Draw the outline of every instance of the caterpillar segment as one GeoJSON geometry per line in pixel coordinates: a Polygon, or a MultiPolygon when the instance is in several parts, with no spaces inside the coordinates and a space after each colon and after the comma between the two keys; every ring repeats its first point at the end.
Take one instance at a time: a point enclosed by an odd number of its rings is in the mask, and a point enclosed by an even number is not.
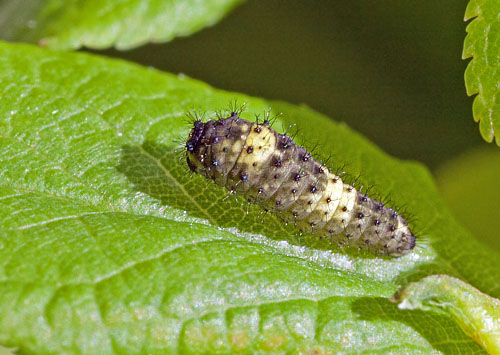
{"type": "Polygon", "coordinates": [[[200,174],[231,191],[244,196],[248,201],[276,214],[283,220],[293,224],[299,231],[330,239],[332,243],[366,249],[374,253],[393,256],[403,256],[415,247],[416,239],[404,219],[391,208],[374,199],[370,198],[342,180],[317,161],[303,148],[295,144],[290,137],[278,133],[266,123],[252,123],[239,117],[234,112],[230,117],[206,122],[196,121],[186,143],[187,163],[192,171],[200,174]]]}

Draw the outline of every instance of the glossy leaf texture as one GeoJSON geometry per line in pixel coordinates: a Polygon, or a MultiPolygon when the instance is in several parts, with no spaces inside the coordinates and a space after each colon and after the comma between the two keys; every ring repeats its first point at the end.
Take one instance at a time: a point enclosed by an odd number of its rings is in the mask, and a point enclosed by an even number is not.
{"type": "Polygon", "coordinates": [[[465,20],[473,19],[467,27],[467,34],[464,45],[463,54],[464,59],[472,57],[465,72],[465,82],[468,95],[478,95],[474,98],[473,107],[474,119],[478,122],[481,135],[488,142],[495,140],[496,144],[500,146],[500,102],[496,102],[500,94],[500,23],[498,19],[500,12],[500,4],[494,0],[470,0],[465,13],[465,20]]]}
{"type": "Polygon", "coordinates": [[[428,310],[446,313],[457,322],[464,331],[472,337],[491,354],[500,354],[500,301],[484,294],[460,280],[446,275],[431,275],[417,282],[411,283],[396,293],[391,300],[398,303],[398,308],[410,310],[428,310]]]}
{"type": "Polygon", "coordinates": [[[215,23],[243,0],[211,0],[205,1],[187,0],[128,0],[124,1],[104,0],[41,0],[43,1],[31,0],[21,2],[14,0],[6,0],[0,6],[0,36],[5,39],[35,42],[56,49],[77,49],[83,46],[90,48],[101,49],[114,46],[118,49],[128,49],[150,42],[167,42],[178,36],[186,36],[215,23]]]}
{"type": "Polygon", "coordinates": [[[19,348],[24,353],[215,353],[274,351],[302,352],[444,352],[449,353],[482,352],[481,348],[446,316],[423,312],[403,312],[388,300],[399,286],[437,272],[459,277],[494,297],[500,296],[500,255],[480,245],[465,229],[459,226],[441,201],[430,174],[419,164],[394,160],[358,134],[308,108],[221,91],[198,81],[115,60],[79,53],[56,52],[27,45],[0,43],[0,306],[0,345],[19,348]],[[274,113],[283,113],[273,126],[280,131],[300,129],[295,141],[311,146],[318,144],[314,154],[317,158],[328,157],[333,169],[341,167],[361,186],[369,187],[371,196],[381,198],[409,218],[418,238],[416,251],[400,258],[388,258],[332,247],[312,236],[298,236],[291,225],[286,226],[271,215],[235,196],[226,198],[228,192],[199,176],[189,174],[182,147],[191,127],[184,113],[194,110],[211,115],[214,110],[222,109],[235,101],[248,103],[242,117],[251,119],[271,106],[274,113]]]}

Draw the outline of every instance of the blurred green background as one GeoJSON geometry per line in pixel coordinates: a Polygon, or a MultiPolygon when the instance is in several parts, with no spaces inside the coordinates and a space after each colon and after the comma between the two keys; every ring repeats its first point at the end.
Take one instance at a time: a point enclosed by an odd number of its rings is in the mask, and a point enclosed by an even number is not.
{"type": "Polygon", "coordinates": [[[463,19],[467,1],[422,1],[398,0],[366,1],[305,1],[301,0],[277,1],[261,1],[251,0],[239,7],[214,27],[203,30],[187,38],[179,38],[167,44],[152,44],[125,52],[110,50],[99,53],[122,58],[171,72],[181,72],[217,87],[272,99],[277,99],[299,104],[303,103],[339,121],[344,121],[394,156],[421,161],[432,169],[449,159],[475,146],[484,144],[472,116],[472,99],[466,96],[463,77],[467,62],[461,59],[466,24],[463,19]]]}

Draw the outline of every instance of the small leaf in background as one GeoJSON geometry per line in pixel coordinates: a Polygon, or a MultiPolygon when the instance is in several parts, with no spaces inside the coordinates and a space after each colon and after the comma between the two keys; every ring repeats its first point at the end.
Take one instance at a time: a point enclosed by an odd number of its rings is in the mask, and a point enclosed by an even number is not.
{"type": "Polygon", "coordinates": [[[496,102],[500,92],[500,75],[499,71],[500,63],[500,23],[498,19],[500,12],[500,3],[496,0],[470,0],[465,13],[465,20],[473,19],[467,27],[467,34],[464,45],[463,54],[464,59],[472,57],[465,72],[465,81],[468,95],[477,95],[474,100],[473,107],[474,119],[479,122],[481,135],[488,142],[496,141],[497,145],[500,145],[500,102],[496,102]]]}
{"type": "Polygon", "coordinates": [[[103,0],[49,0],[41,1],[31,0],[20,2],[16,0],[5,0],[0,6],[0,35],[3,39],[36,42],[55,49],[77,49],[83,46],[99,49],[114,46],[119,49],[128,49],[150,42],[166,42],[178,36],[185,36],[218,22],[222,17],[243,0],[208,0],[204,1],[188,0],[131,0],[125,1],[103,0]]]}
{"type": "Polygon", "coordinates": [[[445,275],[431,275],[417,282],[411,283],[397,292],[391,300],[398,303],[400,309],[434,311],[443,312],[447,314],[468,334],[490,353],[495,354],[500,353],[500,301],[482,293],[470,285],[458,279],[445,275]]]}
{"type": "Polygon", "coordinates": [[[474,150],[460,156],[444,165],[435,173],[438,186],[443,197],[450,209],[460,221],[479,239],[500,252],[500,153],[496,147],[488,147],[474,150]]]}
{"type": "Polygon", "coordinates": [[[424,312],[408,316],[387,300],[400,285],[437,272],[453,275],[496,297],[500,296],[499,255],[480,244],[453,219],[441,199],[429,173],[419,164],[393,159],[358,134],[307,108],[221,91],[194,80],[123,62],[80,53],[56,52],[28,45],[0,43],[0,296],[0,344],[27,353],[119,353],[304,351],[429,353],[436,350],[448,353],[481,352],[481,348],[447,317],[424,312]],[[401,258],[385,258],[328,248],[316,248],[272,216],[263,216],[260,210],[239,198],[225,199],[226,192],[200,176],[190,176],[180,147],[191,129],[184,118],[186,112],[196,108],[209,112],[226,107],[234,99],[247,103],[248,111],[242,115],[250,119],[270,106],[283,114],[274,127],[281,131],[294,123],[301,131],[299,143],[322,143],[317,156],[332,154],[332,159],[379,196],[391,196],[391,205],[406,207],[400,212],[415,217],[417,250],[401,258]]]}

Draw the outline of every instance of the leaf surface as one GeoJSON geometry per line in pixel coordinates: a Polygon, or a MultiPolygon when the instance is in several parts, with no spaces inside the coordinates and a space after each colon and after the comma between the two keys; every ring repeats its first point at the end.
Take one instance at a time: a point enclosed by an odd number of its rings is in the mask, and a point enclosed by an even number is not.
{"type": "Polygon", "coordinates": [[[398,303],[398,308],[412,310],[432,310],[449,314],[466,333],[470,335],[491,354],[500,353],[500,301],[484,294],[460,280],[446,275],[431,275],[417,282],[411,283],[396,293],[391,300],[398,303]]]}
{"type": "Polygon", "coordinates": [[[0,344],[29,353],[109,353],[307,351],[385,353],[389,352],[482,352],[481,348],[447,317],[423,312],[404,313],[387,300],[400,285],[437,272],[453,275],[496,297],[500,296],[500,255],[481,246],[447,211],[428,172],[419,164],[394,160],[344,125],[336,123],[308,108],[221,91],[194,80],[122,62],[79,53],[54,52],[32,46],[0,43],[0,284],[0,344]],[[280,130],[294,124],[301,129],[296,141],[320,145],[315,155],[332,155],[333,166],[341,166],[362,185],[370,186],[372,197],[389,196],[393,207],[405,206],[401,213],[415,218],[411,225],[419,237],[415,251],[402,258],[383,258],[317,243],[315,237],[297,236],[292,225],[287,226],[239,198],[225,198],[228,193],[200,176],[189,174],[181,149],[191,127],[184,117],[192,109],[209,112],[226,107],[233,100],[247,103],[246,119],[272,106],[274,112],[284,112],[274,127],[280,130]]]}
{"type": "Polygon", "coordinates": [[[150,42],[167,42],[178,36],[186,36],[216,23],[242,0],[211,0],[205,1],[187,0],[128,0],[124,1],[106,0],[30,0],[21,2],[14,0],[6,0],[0,6],[0,29],[2,38],[35,42],[56,49],[77,49],[83,46],[98,49],[114,46],[119,49],[128,49],[150,42]]]}

